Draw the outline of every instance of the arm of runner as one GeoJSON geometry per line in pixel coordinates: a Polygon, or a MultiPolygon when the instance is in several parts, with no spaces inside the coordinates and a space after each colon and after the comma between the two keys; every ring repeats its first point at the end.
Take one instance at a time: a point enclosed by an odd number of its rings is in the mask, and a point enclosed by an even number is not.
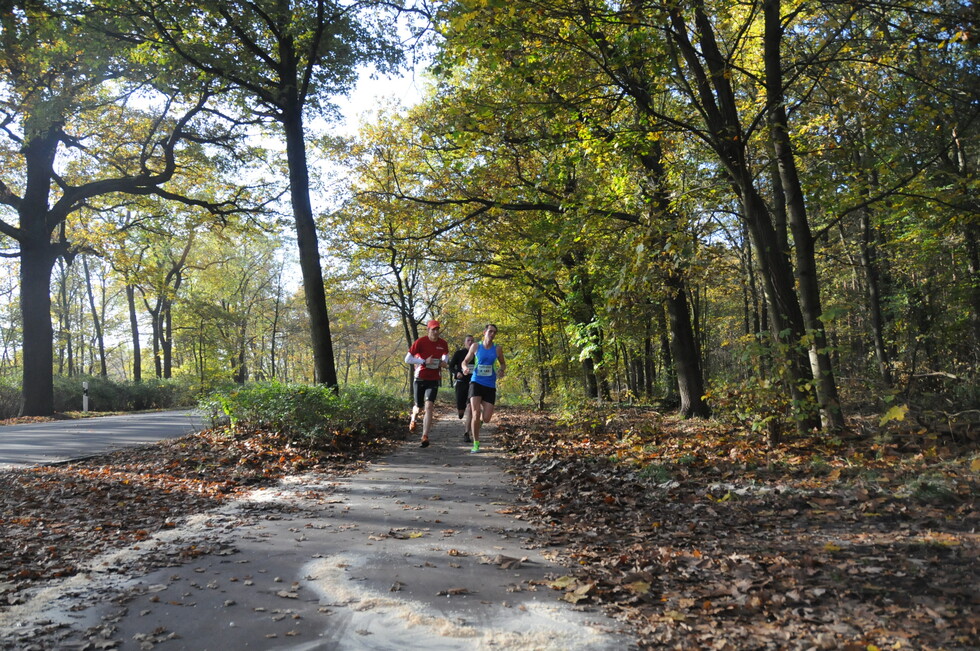
{"type": "Polygon", "coordinates": [[[414,356],[411,352],[408,352],[405,357],[404,362],[410,364],[425,364],[425,359],[414,356]]]}
{"type": "Polygon", "coordinates": [[[498,378],[503,378],[505,374],[506,370],[506,364],[502,348],[498,344],[497,349],[497,356],[499,363],[499,367],[498,378]]]}
{"type": "Polygon", "coordinates": [[[468,352],[461,365],[462,370],[466,374],[470,374],[469,365],[470,361],[474,358],[477,347],[479,344],[475,343],[471,345],[471,346],[468,352]]]}

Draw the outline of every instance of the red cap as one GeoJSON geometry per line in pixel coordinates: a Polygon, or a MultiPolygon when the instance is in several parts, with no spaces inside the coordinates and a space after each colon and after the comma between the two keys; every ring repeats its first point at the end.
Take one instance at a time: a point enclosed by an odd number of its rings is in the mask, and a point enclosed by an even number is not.
{"type": "Polygon", "coordinates": [[[434,319],[433,320],[429,320],[427,323],[427,328],[429,329],[436,328],[440,328],[441,326],[439,321],[434,319]]]}

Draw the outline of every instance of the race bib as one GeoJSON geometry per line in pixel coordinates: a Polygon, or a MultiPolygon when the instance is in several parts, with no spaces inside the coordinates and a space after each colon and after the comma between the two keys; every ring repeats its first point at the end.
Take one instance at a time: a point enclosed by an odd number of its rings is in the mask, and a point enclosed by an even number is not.
{"type": "Polygon", "coordinates": [[[431,369],[438,369],[441,363],[441,359],[435,358],[425,363],[426,368],[431,369]]]}
{"type": "Polygon", "coordinates": [[[481,377],[485,377],[493,375],[493,364],[478,364],[476,367],[476,375],[481,377]]]}

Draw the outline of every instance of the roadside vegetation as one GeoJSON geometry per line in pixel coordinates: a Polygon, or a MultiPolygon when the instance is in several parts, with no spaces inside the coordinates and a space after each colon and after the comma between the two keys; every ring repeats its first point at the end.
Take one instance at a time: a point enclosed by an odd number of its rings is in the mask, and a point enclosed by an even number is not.
{"type": "MultiPolygon", "coordinates": [[[[186,379],[162,379],[152,378],[138,383],[94,376],[54,376],[55,418],[73,418],[87,416],[83,412],[84,383],[88,385],[88,409],[90,415],[148,410],[177,408],[194,406],[197,402],[198,389],[186,379]]],[[[8,376],[0,385],[0,422],[18,418],[21,400],[19,380],[13,383],[8,376]]],[[[35,416],[20,419],[20,421],[39,420],[35,416]]]]}

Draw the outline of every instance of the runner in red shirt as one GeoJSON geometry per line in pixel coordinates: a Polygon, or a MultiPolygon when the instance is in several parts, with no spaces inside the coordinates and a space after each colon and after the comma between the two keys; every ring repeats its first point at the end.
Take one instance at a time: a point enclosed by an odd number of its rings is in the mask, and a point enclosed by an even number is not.
{"type": "Polygon", "coordinates": [[[446,367],[449,350],[448,343],[439,336],[440,322],[434,319],[427,322],[427,335],[418,339],[413,343],[405,357],[405,363],[417,364],[413,386],[413,395],[414,401],[409,428],[409,432],[414,432],[419,411],[424,411],[422,432],[421,447],[429,447],[429,433],[434,411],[434,404],[440,383],[441,369],[446,367]]]}

